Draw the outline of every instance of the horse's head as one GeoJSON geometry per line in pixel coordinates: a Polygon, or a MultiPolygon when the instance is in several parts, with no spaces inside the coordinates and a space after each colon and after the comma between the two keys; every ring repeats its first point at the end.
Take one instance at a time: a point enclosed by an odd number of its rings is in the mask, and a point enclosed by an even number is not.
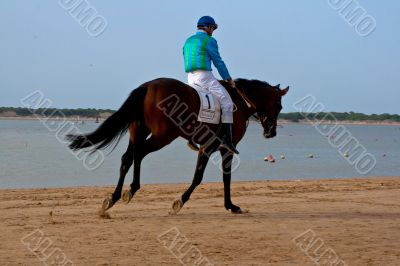
{"type": "Polygon", "coordinates": [[[238,88],[243,90],[246,96],[251,103],[256,108],[256,112],[264,129],[264,133],[263,134],[265,138],[271,138],[276,136],[276,132],[277,122],[278,116],[282,108],[281,102],[281,98],[289,91],[289,87],[281,90],[279,84],[275,86],[272,86],[266,82],[255,80],[238,79],[236,82],[238,88]]]}

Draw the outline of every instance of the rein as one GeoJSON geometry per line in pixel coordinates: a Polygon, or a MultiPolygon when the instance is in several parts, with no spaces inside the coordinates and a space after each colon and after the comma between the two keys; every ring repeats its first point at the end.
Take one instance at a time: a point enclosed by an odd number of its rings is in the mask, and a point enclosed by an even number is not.
{"type": "MultiPolygon", "coordinates": [[[[257,109],[254,103],[247,97],[243,91],[243,90],[236,86],[234,89],[237,91],[244,101],[249,109],[254,109],[256,111],[257,109]]],[[[259,121],[260,123],[260,119],[257,113],[253,113],[255,114],[250,115],[250,117],[254,117],[258,123],[259,121]]],[[[248,126],[249,118],[247,121],[246,127],[248,126]]]]}
{"type": "Polygon", "coordinates": [[[252,109],[256,110],[256,106],[255,105],[245,94],[241,89],[236,86],[235,88],[236,90],[243,99],[248,107],[249,108],[254,108],[252,109]]]}

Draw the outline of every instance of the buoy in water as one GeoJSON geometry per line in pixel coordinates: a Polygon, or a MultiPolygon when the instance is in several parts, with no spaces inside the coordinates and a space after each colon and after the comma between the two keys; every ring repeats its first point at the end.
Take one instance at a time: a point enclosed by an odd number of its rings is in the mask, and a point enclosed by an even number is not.
{"type": "Polygon", "coordinates": [[[270,155],[266,157],[265,156],[264,161],[269,161],[267,162],[274,163],[275,161],[275,160],[272,155],[270,155]]]}

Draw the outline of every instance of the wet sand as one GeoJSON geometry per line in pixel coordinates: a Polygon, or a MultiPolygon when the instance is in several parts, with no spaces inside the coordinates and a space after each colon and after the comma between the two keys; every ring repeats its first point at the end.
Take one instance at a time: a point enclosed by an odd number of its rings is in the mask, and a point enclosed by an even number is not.
{"type": "Polygon", "coordinates": [[[43,265],[42,261],[50,265],[53,260],[76,265],[181,265],[180,259],[189,266],[196,260],[202,265],[222,265],[313,265],[316,260],[322,266],[334,260],[340,265],[400,265],[400,177],[387,178],[347,179],[304,181],[282,181],[234,182],[232,190],[233,202],[250,212],[241,215],[228,213],[223,206],[223,188],[221,183],[211,183],[200,185],[178,215],[170,215],[171,205],[186,188],[188,184],[160,185],[144,185],[127,206],[120,201],[108,213],[109,217],[99,218],[98,211],[104,198],[113,191],[113,187],[88,187],[80,188],[0,190],[0,265],[43,265]]]}

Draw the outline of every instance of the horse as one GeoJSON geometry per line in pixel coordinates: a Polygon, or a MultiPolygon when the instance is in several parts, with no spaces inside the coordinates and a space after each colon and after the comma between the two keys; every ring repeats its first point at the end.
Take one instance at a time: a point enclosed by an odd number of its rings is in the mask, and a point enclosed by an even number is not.
{"type": "MultiPolygon", "coordinates": [[[[162,148],[169,144],[178,137],[182,137],[195,145],[200,145],[194,176],[191,184],[179,199],[175,200],[172,205],[173,212],[177,214],[188,200],[195,189],[201,182],[211,154],[219,150],[222,157],[222,163],[224,191],[224,207],[234,213],[244,213],[240,207],[232,203],[230,190],[232,161],[234,155],[227,150],[220,147],[220,125],[198,122],[197,117],[200,106],[200,98],[194,88],[178,80],[169,78],[159,78],[143,84],[133,91],[119,109],[107,119],[93,133],[85,134],[66,135],[72,150],[84,149],[90,152],[116,145],[124,134],[129,131],[129,143],[126,151],[122,156],[118,183],[113,193],[103,201],[102,210],[106,211],[115,205],[118,200],[122,200],[128,204],[140,187],[140,173],[141,163],[145,156],[162,148]],[[122,193],[125,176],[133,163],[133,180],[129,189],[122,193]]],[[[288,92],[289,87],[280,90],[279,85],[273,86],[263,81],[257,80],[235,79],[236,88],[231,88],[227,82],[220,81],[229,93],[235,105],[233,131],[233,142],[236,146],[245,134],[249,119],[253,116],[262,124],[264,137],[268,139],[276,136],[277,120],[282,107],[281,98],[288,92]]]]}

